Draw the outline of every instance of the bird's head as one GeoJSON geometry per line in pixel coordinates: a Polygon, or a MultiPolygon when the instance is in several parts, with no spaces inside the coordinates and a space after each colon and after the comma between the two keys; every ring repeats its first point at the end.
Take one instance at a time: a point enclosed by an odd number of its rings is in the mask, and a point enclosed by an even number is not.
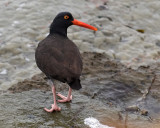
{"type": "Polygon", "coordinates": [[[90,29],[95,30],[93,31],[97,31],[97,28],[94,27],[83,22],[77,20],[73,18],[72,14],[69,12],[62,12],[58,14],[53,21],[50,27],[50,33],[66,33],[67,35],[67,28],[72,25],[76,25],[90,29]]]}

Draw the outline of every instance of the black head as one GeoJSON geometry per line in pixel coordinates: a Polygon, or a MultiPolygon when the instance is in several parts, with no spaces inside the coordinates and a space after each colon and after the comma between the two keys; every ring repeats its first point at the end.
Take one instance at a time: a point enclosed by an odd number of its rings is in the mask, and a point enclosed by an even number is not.
{"type": "Polygon", "coordinates": [[[76,25],[87,28],[92,30],[97,31],[97,28],[94,27],[83,22],[77,20],[73,18],[72,14],[68,12],[62,12],[58,14],[53,21],[50,27],[50,34],[58,34],[63,36],[67,36],[67,28],[72,25],[74,25],[72,24],[76,25]]]}
{"type": "Polygon", "coordinates": [[[74,19],[71,13],[69,12],[62,12],[58,14],[53,21],[57,26],[61,26],[68,27],[73,24],[72,22],[74,19]]]}
{"type": "Polygon", "coordinates": [[[67,34],[67,28],[73,24],[72,22],[74,19],[71,13],[69,12],[62,12],[58,14],[53,21],[50,27],[50,35],[52,33],[56,33],[66,36],[67,34]]]}

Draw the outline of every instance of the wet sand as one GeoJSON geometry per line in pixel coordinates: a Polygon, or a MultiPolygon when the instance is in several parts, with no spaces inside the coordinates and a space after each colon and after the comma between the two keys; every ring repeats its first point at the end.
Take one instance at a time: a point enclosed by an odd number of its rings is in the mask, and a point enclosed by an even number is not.
{"type": "MultiPolygon", "coordinates": [[[[73,91],[73,102],[65,104],[60,104],[62,111],[60,115],[56,116],[56,120],[62,120],[62,117],[63,116],[70,111],[70,117],[63,118],[65,123],[70,119],[72,119],[75,113],[73,112],[79,111],[75,118],[79,118],[77,124],[73,120],[64,127],[72,127],[72,125],[75,127],[85,127],[83,120],[88,117],[92,116],[98,119],[101,123],[118,128],[132,128],[136,127],[141,128],[151,127],[158,128],[160,120],[160,100],[159,91],[160,93],[159,83],[160,73],[159,75],[158,65],[156,65],[145,67],[141,67],[137,70],[130,69],[120,63],[116,61],[110,60],[105,54],[97,53],[85,52],[81,55],[83,56],[84,68],[81,79],[83,87],[80,91],[73,91]]],[[[6,95],[10,97],[10,100],[15,97],[15,99],[22,103],[30,97],[30,101],[25,102],[26,107],[24,111],[32,111],[32,113],[39,113],[38,115],[44,114],[48,120],[54,123],[50,126],[57,126],[59,125],[55,122],[55,118],[49,119],[51,115],[54,117],[57,112],[52,113],[52,114],[48,114],[41,109],[44,107],[49,106],[52,101],[52,96],[50,88],[46,83],[45,75],[41,74],[37,74],[31,79],[27,79],[12,86],[6,94],[1,95],[1,99],[6,95]],[[17,97],[17,95],[21,95],[21,98],[17,97]],[[35,99],[38,103],[36,106],[35,99]]],[[[61,92],[67,94],[68,86],[62,83],[56,82],[55,84],[58,92],[61,92]]],[[[14,117],[18,119],[17,120],[26,114],[21,113],[18,117],[14,117]]],[[[27,119],[24,119],[24,126],[27,125],[27,119]]],[[[22,112],[17,110],[16,113],[22,112]]],[[[63,125],[62,121],[59,126],[63,125]]],[[[41,124],[42,124],[46,121],[42,121],[41,124]]],[[[12,105],[17,104],[13,102],[12,105]]],[[[8,114],[11,112],[7,110],[8,114]]],[[[38,118],[44,118],[43,116],[38,118]]]]}

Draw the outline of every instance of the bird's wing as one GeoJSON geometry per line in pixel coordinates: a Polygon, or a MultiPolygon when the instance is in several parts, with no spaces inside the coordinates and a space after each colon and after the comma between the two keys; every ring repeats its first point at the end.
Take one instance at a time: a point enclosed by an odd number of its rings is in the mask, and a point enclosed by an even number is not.
{"type": "MultiPolygon", "coordinates": [[[[39,56],[38,57],[42,58],[40,59],[37,58],[37,60],[41,60],[41,62],[39,62],[39,68],[46,74],[53,77],[62,77],[66,79],[69,78],[79,77],[81,75],[82,69],[82,62],[80,54],[78,49],[72,42],[71,44],[73,45],[65,45],[64,43],[63,47],[58,47],[57,49],[57,46],[53,46],[45,48],[46,47],[44,45],[42,49],[38,52],[42,54],[39,56]],[[44,51],[43,51],[44,49],[46,50],[44,51]]],[[[39,49],[41,49],[40,47],[39,49]]]]}
{"type": "Polygon", "coordinates": [[[56,50],[58,49],[53,47],[50,49],[52,49],[50,53],[50,56],[51,62],[57,62],[52,65],[54,65],[58,67],[60,66],[62,68],[58,70],[65,70],[63,71],[68,72],[68,74],[80,75],[82,70],[82,62],[81,57],[79,51],[76,47],[68,48],[67,47],[64,49],[61,50],[63,51],[56,50]]]}

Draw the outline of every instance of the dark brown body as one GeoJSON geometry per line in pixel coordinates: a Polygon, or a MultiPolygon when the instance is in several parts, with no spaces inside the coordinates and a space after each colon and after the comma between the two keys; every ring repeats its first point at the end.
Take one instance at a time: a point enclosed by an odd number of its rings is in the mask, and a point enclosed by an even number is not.
{"type": "Polygon", "coordinates": [[[77,90],[81,88],[80,80],[80,76],[82,71],[82,61],[80,53],[77,47],[68,37],[62,36],[58,34],[49,34],[45,39],[40,42],[36,50],[35,57],[37,65],[40,69],[41,71],[45,73],[48,78],[58,80],[62,82],[67,82],[70,86],[73,89],[77,89],[77,90]]]}

